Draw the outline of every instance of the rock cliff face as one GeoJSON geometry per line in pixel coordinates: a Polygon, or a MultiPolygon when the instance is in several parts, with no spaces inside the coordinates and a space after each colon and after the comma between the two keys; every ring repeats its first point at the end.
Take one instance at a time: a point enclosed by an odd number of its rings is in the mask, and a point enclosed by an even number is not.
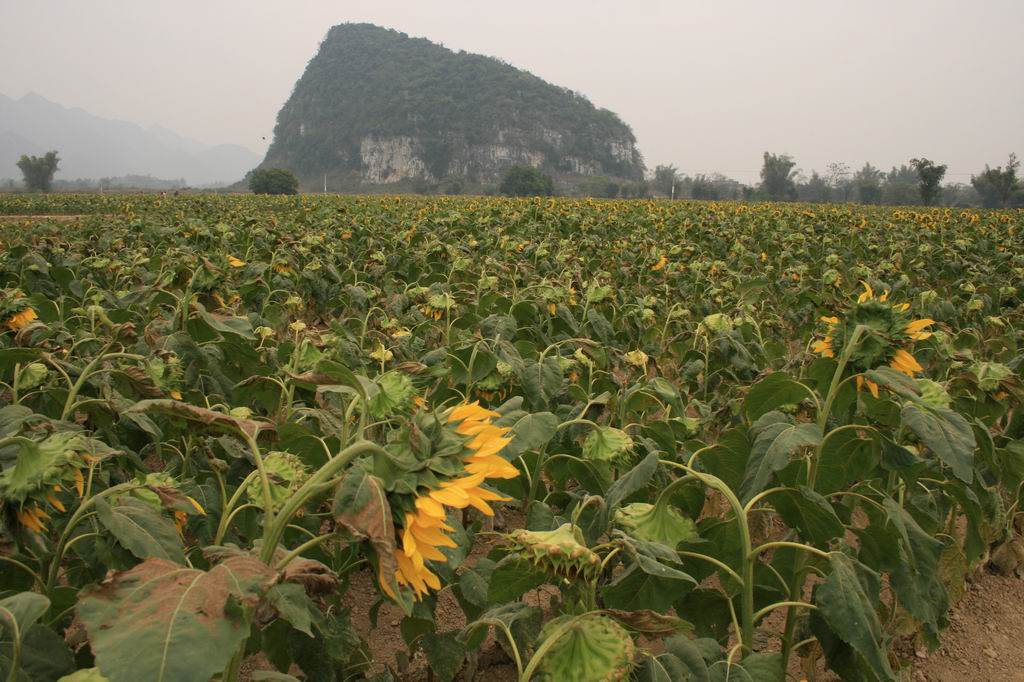
{"type": "Polygon", "coordinates": [[[345,24],[332,28],[278,115],[273,142],[262,165],[287,167],[314,186],[323,174],[354,180],[364,185],[388,185],[405,181],[454,179],[493,184],[510,165],[528,165],[562,176],[606,176],[638,180],[645,169],[631,130],[614,113],[594,107],[587,99],[492,58],[452,51],[428,41],[371,25],[345,24]]]}

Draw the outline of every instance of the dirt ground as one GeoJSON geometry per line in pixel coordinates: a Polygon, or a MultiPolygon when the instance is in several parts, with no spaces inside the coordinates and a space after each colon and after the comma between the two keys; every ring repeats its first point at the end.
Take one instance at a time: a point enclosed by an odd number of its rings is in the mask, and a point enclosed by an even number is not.
{"type": "Polygon", "coordinates": [[[943,637],[942,646],[915,666],[912,682],[1024,682],[1024,647],[1021,643],[1024,632],[1024,580],[1013,576],[986,573],[969,585],[963,598],[953,609],[950,626],[943,637]]]}
{"type": "Polygon", "coordinates": [[[84,215],[0,215],[0,222],[42,221],[46,220],[53,221],[71,221],[89,216],[84,215]]]}

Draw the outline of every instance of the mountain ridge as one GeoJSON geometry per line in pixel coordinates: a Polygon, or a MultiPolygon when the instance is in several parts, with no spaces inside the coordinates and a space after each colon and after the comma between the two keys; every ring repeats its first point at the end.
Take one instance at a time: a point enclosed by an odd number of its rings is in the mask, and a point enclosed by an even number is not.
{"type": "Polygon", "coordinates": [[[22,153],[37,154],[52,149],[58,151],[62,161],[56,178],[65,180],[140,175],[148,175],[165,178],[184,178],[191,184],[202,185],[236,182],[259,163],[260,155],[242,146],[230,144],[208,145],[188,138],[161,126],[146,128],[136,123],[97,116],[79,107],[66,107],[31,91],[18,99],[0,93],[0,177],[18,178],[20,174],[15,164],[22,153]]]}
{"type": "Polygon", "coordinates": [[[614,112],[594,106],[587,98],[492,57],[454,51],[427,40],[370,24],[341,24],[331,28],[279,113],[272,143],[261,167],[287,167],[312,186],[324,175],[365,186],[455,178],[473,183],[495,183],[505,168],[514,165],[531,165],[560,177],[607,176],[640,180],[645,168],[632,131],[614,112]]]}

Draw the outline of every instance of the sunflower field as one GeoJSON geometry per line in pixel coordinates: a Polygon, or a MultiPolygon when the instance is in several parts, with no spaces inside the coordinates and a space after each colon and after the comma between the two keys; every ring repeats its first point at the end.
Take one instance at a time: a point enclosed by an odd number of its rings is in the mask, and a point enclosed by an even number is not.
{"type": "Polygon", "coordinates": [[[1024,212],[744,203],[492,198],[14,195],[0,199],[0,516],[0,677],[11,682],[342,680],[755,681],[904,679],[914,650],[936,647],[969,574],[983,566],[1020,567],[1024,441],[1020,373],[1024,301],[1024,212]],[[391,623],[404,649],[384,656],[370,640],[391,623]],[[359,603],[369,612],[369,631],[352,618],[359,603]]]}

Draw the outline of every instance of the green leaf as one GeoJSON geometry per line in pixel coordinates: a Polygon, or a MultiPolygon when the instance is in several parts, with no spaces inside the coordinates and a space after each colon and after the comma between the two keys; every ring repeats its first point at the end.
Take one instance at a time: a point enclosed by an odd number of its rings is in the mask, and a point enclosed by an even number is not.
{"type": "Polygon", "coordinates": [[[862,430],[846,428],[831,431],[825,436],[818,461],[815,489],[824,496],[847,488],[851,483],[861,480],[879,464],[881,445],[876,432],[868,429],[862,430]]]}
{"type": "Polygon", "coordinates": [[[376,391],[369,400],[369,412],[376,419],[384,419],[405,408],[411,404],[414,388],[411,381],[406,375],[396,372],[390,372],[378,378],[375,383],[376,391]]]}
{"type": "Polygon", "coordinates": [[[620,506],[621,502],[647,485],[657,470],[659,459],[658,452],[651,452],[629,471],[619,477],[608,489],[605,495],[605,499],[608,511],[612,512],[620,506]]]}
{"type": "Polygon", "coordinates": [[[674,549],[681,543],[696,540],[699,536],[695,522],[691,519],[684,516],[670,504],[659,500],[659,504],[633,503],[618,510],[615,516],[616,524],[626,529],[631,536],[644,540],[660,543],[674,549]]]}
{"type": "Polygon", "coordinates": [[[831,571],[824,581],[815,591],[814,602],[821,617],[835,635],[848,644],[861,656],[876,676],[884,680],[895,682],[896,678],[889,664],[882,627],[875,612],[880,598],[880,579],[878,575],[862,564],[842,553],[832,552],[829,556],[831,571]]]}
{"type": "Polygon", "coordinates": [[[742,483],[751,451],[751,444],[748,438],[748,430],[744,427],[723,431],[715,445],[701,454],[698,460],[707,472],[722,480],[732,490],[739,490],[742,483]]]}
{"type": "Polygon", "coordinates": [[[306,593],[305,588],[301,585],[293,583],[283,583],[274,586],[267,591],[266,598],[267,602],[277,610],[279,617],[286,621],[295,629],[311,637],[314,636],[311,628],[312,624],[312,614],[315,608],[306,593]]]}
{"type": "MultiPolygon", "coordinates": [[[[66,644],[62,635],[58,634],[48,627],[37,623],[28,629],[21,641],[20,665],[21,673],[34,681],[55,680],[74,671],[76,666],[74,655],[66,644]]],[[[10,659],[13,652],[13,643],[4,642],[0,647],[0,657],[6,657],[10,659]]]]}
{"type": "Polygon", "coordinates": [[[289,377],[299,383],[311,386],[340,386],[353,391],[361,400],[364,405],[368,403],[368,399],[365,387],[356,375],[346,366],[334,360],[321,359],[313,371],[300,374],[288,373],[289,377]]]}
{"type": "Polygon", "coordinates": [[[707,666],[699,648],[686,636],[676,636],[664,640],[665,651],[676,658],[686,670],[693,682],[707,682],[708,678],[707,666]]]}
{"type": "Polygon", "coordinates": [[[548,406],[561,389],[564,380],[561,366],[557,358],[545,357],[542,362],[526,361],[519,373],[519,382],[522,387],[524,394],[534,409],[543,409],[548,406]]]}
{"type": "Polygon", "coordinates": [[[600,591],[607,607],[624,610],[638,610],[647,609],[660,613],[664,613],[695,584],[694,579],[687,574],[648,557],[637,554],[634,563],[600,591]]]}
{"type": "Polygon", "coordinates": [[[208,312],[201,308],[198,308],[198,316],[211,328],[221,334],[226,334],[232,336],[236,336],[249,341],[255,341],[256,338],[253,332],[251,324],[248,318],[223,315],[208,312]]]}
{"type": "Polygon", "coordinates": [[[789,465],[790,457],[802,448],[817,446],[821,441],[821,433],[817,425],[810,423],[792,424],[775,422],[769,425],[757,433],[747,466],[743,482],[740,488],[741,500],[744,504],[765,489],[773,474],[789,465]]]}
{"type": "Polygon", "coordinates": [[[903,397],[912,400],[917,398],[921,393],[920,388],[915,380],[904,373],[889,367],[880,367],[869,371],[863,375],[866,379],[903,397]]]}
{"type": "Polygon", "coordinates": [[[21,592],[0,600],[0,633],[4,633],[10,640],[10,652],[4,651],[0,652],[8,655],[10,662],[17,658],[13,652],[18,651],[18,657],[25,656],[30,661],[20,661],[18,674],[28,674],[26,662],[31,662],[31,644],[29,637],[35,624],[46,612],[50,606],[50,600],[44,596],[33,592],[21,592]]]}
{"type": "Polygon", "coordinates": [[[41,363],[33,362],[22,368],[19,374],[16,388],[20,391],[26,391],[41,385],[46,379],[49,373],[47,366],[41,363]]]}
{"type": "Polygon", "coordinates": [[[38,348],[6,348],[0,349],[0,372],[8,368],[12,368],[16,364],[22,364],[34,361],[40,358],[43,354],[43,350],[38,348]]]}
{"type": "Polygon", "coordinates": [[[544,572],[537,569],[526,560],[516,555],[508,555],[498,562],[491,575],[488,588],[488,602],[492,604],[498,604],[516,599],[526,592],[548,582],[548,578],[544,572]]]}
{"type": "Polygon", "coordinates": [[[110,680],[101,674],[98,668],[88,668],[79,670],[71,674],[62,677],[56,682],[110,682],[110,680]]]}
{"type": "Polygon", "coordinates": [[[21,592],[0,600],[0,623],[12,634],[16,632],[21,636],[46,613],[50,605],[50,600],[41,594],[30,592],[21,592]]]}
{"type": "Polygon", "coordinates": [[[519,419],[512,425],[513,440],[502,450],[501,455],[505,458],[511,460],[527,451],[539,449],[547,444],[557,431],[559,420],[555,415],[549,412],[540,412],[526,415],[519,419]]]}
{"type": "Polygon", "coordinates": [[[592,461],[611,461],[623,455],[632,449],[634,444],[629,435],[617,428],[606,426],[599,426],[591,430],[584,442],[582,450],[583,458],[592,461]]]}
{"type": "Polygon", "coordinates": [[[788,489],[774,493],[770,497],[771,502],[787,525],[791,528],[796,529],[804,540],[817,547],[825,547],[833,540],[843,536],[845,529],[830,503],[820,494],[804,486],[800,486],[797,490],[788,489]]]}
{"type": "Polygon", "coordinates": [[[999,470],[1000,482],[1005,489],[1010,493],[1011,499],[1020,501],[1024,496],[1024,441],[1015,440],[1006,444],[1004,448],[997,449],[995,453],[995,459],[999,470]]]}
{"type": "Polygon", "coordinates": [[[98,498],[94,503],[100,522],[117,540],[123,546],[139,559],[146,559],[152,557],[170,560],[180,564],[185,564],[185,556],[180,537],[173,522],[145,502],[132,498],[123,498],[112,506],[106,499],[98,498]]]}
{"type": "Polygon", "coordinates": [[[708,679],[712,682],[783,682],[781,654],[777,653],[770,654],[752,654],[740,660],[735,660],[731,662],[725,660],[716,662],[708,668],[708,679]]]}
{"type": "Polygon", "coordinates": [[[941,461],[950,466],[955,476],[968,484],[972,483],[974,470],[974,452],[977,446],[974,433],[969,423],[959,413],[946,409],[933,409],[919,406],[915,404],[906,404],[902,411],[902,422],[914,432],[917,436],[941,461]]]}
{"type": "Polygon", "coordinates": [[[899,542],[899,552],[882,557],[883,563],[891,573],[890,583],[900,602],[909,612],[925,626],[925,633],[932,646],[938,646],[938,636],[947,624],[947,612],[950,605],[949,595],[938,576],[938,562],[944,546],[942,542],[928,534],[907,511],[891,498],[886,498],[883,503],[889,523],[894,530],[899,542]]]}
{"type": "Polygon", "coordinates": [[[129,571],[116,574],[97,587],[87,589],[79,603],[78,613],[86,627],[99,670],[113,682],[135,682],[140,679],[155,682],[205,682],[225,668],[240,644],[249,636],[251,611],[275,578],[274,572],[256,558],[249,556],[234,556],[215,566],[208,572],[182,566],[163,559],[148,559],[129,571]]]}
{"type": "Polygon", "coordinates": [[[464,642],[469,641],[473,634],[481,627],[489,627],[495,622],[502,623],[511,630],[514,624],[522,620],[531,619],[543,613],[538,609],[518,601],[514,601],[491,609],[481,614],[479,618],[466,625],[459,634],[459,638],[464,642]]]}
{"type": "Polygon", "coordinates": [[[466,652],[464,646],[459,642],[455,633],[450,632],[441,634],[427,634],[420,640],[420,644],[427,656],[431,671],[439,682],[452,682],[461,669],[466,652]]]}
{"type": "Polygon", "coordinates": [[[277,671],[256,670],[251,673],[251,679],[255,682],[262,682],[266,681],[275,682],[300,682],[299,679],[291,675],[277,671]]]}
{"type": "Polygon", "coordinates": [[[752,386],[744,401],[744,411],[748,421],[752,423],[765,414],[785,405],[796,404],[814,395],[813,391],[809,388],[782,372],[774,372],[752,386]]]}

